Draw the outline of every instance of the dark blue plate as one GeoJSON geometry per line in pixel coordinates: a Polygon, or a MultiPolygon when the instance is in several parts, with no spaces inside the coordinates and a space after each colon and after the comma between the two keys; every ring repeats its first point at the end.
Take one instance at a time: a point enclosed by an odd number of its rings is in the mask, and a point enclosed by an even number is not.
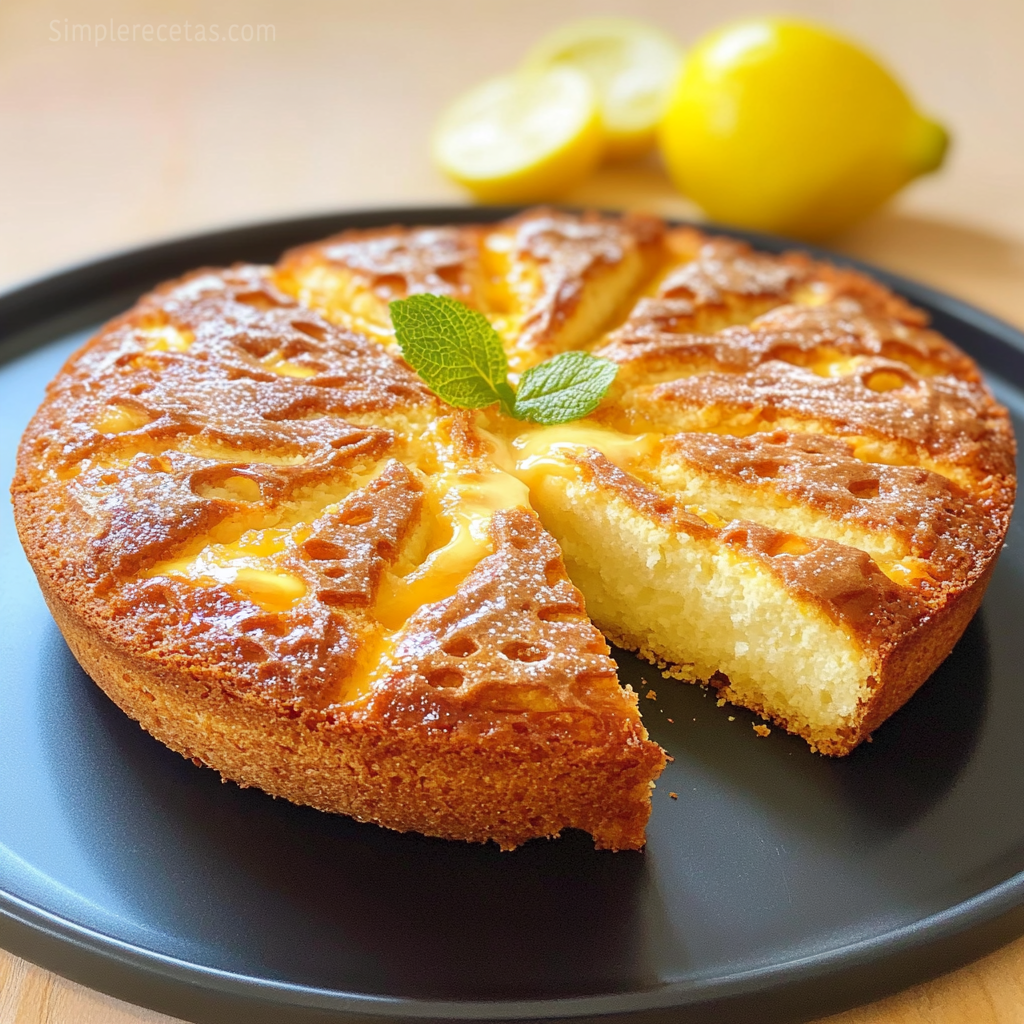
{"type": "MultiPolygon", "coordinates": [[[[514,853],[388,832],[241,790],[162,747],[120,712],[80,670],[44,606],[4,502],[0,522],[0,943],[29,960],[119,997],[195,1021],[248,1024],[352,1020],[582,1019],[599,1016],[700,1023],[797,1021],[867,1001],[975,958],[1024,931],[1024,531],[1017,517],[981,611],[949,659],[912,701],[848,759],[827,760],[778,730],[757,739],[749,713],[721,707],[700,688],[671,683],[628,654],[618,656],[624,681],[657,680],[657,700],[641,702],[651,734],[676,757],[657,787],[645,853],[597,853],[582,833],[530,844],[514,853]]],[[[273,260],[285,247],[357,225],[463,222],[491,215],[479,210],[434,208],[337,215],[256,226],[163,244],[73,269],[0,298],[0,479],[10,480],[18,437],[61,363],[98,325],[156,282],[203,264],[273,260]]],[[[867,268],[932,315],[938,328],[978,360],[1024,436],[1024,336],[1003,323],[922,286],[867,268]]],[[[758,247],[779,251],[787,242],[752,236],[758,247]]]]}

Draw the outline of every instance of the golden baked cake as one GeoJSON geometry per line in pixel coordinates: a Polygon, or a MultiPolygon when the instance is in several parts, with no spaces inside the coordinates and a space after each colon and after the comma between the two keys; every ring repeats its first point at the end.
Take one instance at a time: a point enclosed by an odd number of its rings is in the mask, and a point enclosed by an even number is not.
{"type": "Polygon", "coordinates": [[[396,829],[511,847],[570,827],[588,830],[600,848],[640,848],[664,751],[647,737],[632,691],[620,687],[604,636],[635,650],[678,678],[707,682],[830,754],[847,754],[915,691],[951,649],[979,604],[1007,528],[1014,490],[1012,428],[967,357],[927,327],[924,316],[870,279],[795,255],[773,256],[644,217],[616,218],[535,210],[495,225],[355,231],[287,253],[277,266],[197,271],[148,295],[68,360],[23,437],[13,492],[18,529],[47,601],[75,656],[111,697],[159,740],[245,786],[396,829]],[[613,388],[593,416],[561,427],[537,427],[488,410],[455,410],[434,396],[397,354],[387,302],[421,292],[449,295],[484,313],[500,333],[516,372],[559,352],[583,347],[619,365],[613,388]]]}

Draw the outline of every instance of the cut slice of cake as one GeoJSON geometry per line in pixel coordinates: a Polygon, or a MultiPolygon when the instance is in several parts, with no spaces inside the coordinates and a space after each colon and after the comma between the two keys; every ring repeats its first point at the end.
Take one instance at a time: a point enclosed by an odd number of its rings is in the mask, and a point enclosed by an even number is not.
{"type": "Polygon", "coordinates": [[[203,272],[161,289],[107,328],[68,363],[25,435],[13,492],[19,529],[55,618],[81,664],[117,704],[166,745],[238,782],[288,799],[401,830],[512,846],[571,827],[588,830],[603,849],[642,847],[653,782],[666,760],[639,720],[635,694],[619,685],[605,639],[587,618],[580,593],[568,580],[558,547],[529,509],[526,486],[490,463],[470,417],[439,404],[411,372],[373,342],[343,331],[276,290],[264,270],[242,266],[223,273],[203,272]]]}

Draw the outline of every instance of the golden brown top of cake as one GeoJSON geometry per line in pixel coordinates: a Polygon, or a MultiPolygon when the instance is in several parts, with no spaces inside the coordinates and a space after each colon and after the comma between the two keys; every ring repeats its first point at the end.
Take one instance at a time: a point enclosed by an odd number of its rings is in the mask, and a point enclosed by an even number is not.
{"type": "Polygon", "coordinates": [[[539,210],[492,225],[355,231],[289,252],[277,266],[197,271],[146,296],[69,359],[25,435],[14,486],[20,526],[34,565],[90,624],[140,657],[212,681],[238,697],[343,723],[371,715],[418,728],[510,731],[539,715],[595,730],[622,729],[640,743],[637,714],[619,690],[607,646],[568,579],[558,546],[530,508],[535,475],[566,465],[672,530],[709,538],[735,558],[761,567],[875,651],[932,617],[989,570],[1002,542],[1012,505],[1014,441],[1006,412],[993,400],[970,359],[927,326],[925,315],[865,276],[792,254],[776,256],[641,217],[614,218],[539,210]],[[435,398],[396,353],[386,303],[419,291],[452,295],[486,314],[503,338],[514,371],[570,348],[586,348],[619,364],[619,377],[604,404],[584,424],[545,429],[505,419],[495,410],[461,413],[435,398]]]}
{"type": "Polygon", "coordinates": [[[619,688],[605,639],[586,619],[580,595],[567,579],[557,547],[529,510],[525,487],[481,460],[488,448],[464,414],[443,406],[405,365],[369,339],[336,326],[277,289],[267,268],[239,266],[226,271],[200,271],[160,288],[107,327],[65,365],[24,439],[15,487],[23,533],[35,564],[53,577],[58,592],[93,625],[142,657],[217,682],[237,696],[324,715],[337,706],[442,729],[511,728],[511,722],[570,711],[578,734],[580,710],[598,731],[633,723],[640,743],[638,718],[619,688]]]}
{"type": "Polygon", "coordinates": [[[553,210],[532,211],[488,228],[390,228],[352,231],[288,252],[278,266],[278,280],[287,291],[339,322],[387,340],[393,336],[386,302],[424,292],[449,295],[488,315],[505,340],[513,370],[521,370],[559,351],[589,345],[595,326],[624,311],[660,256],[665,231],[660,221],[636,215],[614,220],[593,214],[577,216],[553,210]]]}

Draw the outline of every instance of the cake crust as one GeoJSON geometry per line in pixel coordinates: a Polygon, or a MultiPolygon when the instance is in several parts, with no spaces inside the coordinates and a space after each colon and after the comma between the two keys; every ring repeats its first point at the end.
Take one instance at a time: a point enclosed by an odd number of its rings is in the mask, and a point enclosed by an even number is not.
{"type": "MultiPolygon", "coordinates": [[[[142,652],[108,640],[56,593],[47,575],[38,576],[43,595],[75,658],[113,701],[151,735],[196,764],[215,767],[224,778],[294,802],[394,829],[474,842],[493,841],[507,851],[537,836],[557,837],[568,826],[591,832],[598,848],[617,850],[642,848],[650,809],[651,778],[664,768],[665,752],[648,740],[636,710],[636,695],[621,690],[632,713],[623,715],[620,701],[608,686],[604,709],[587,710],[584,725],[572,707],[555,716],[548,711],[495,710],[493,698],[465,717],[456,707],[434,704],[421,686],[394,692],[356,718],[313,707],[300,710],[238,692],[232,681],[156,664],[142,652]],[[448,720],[440,728],[426,725],[434,711],[448,720]],[[610,800],[609,775],[617,785],[610,800]]],[[[618,688],[609,658],[600,677],[618,688]]],[[[593,646],[604,645],[596,629],[593,646]]]]}

